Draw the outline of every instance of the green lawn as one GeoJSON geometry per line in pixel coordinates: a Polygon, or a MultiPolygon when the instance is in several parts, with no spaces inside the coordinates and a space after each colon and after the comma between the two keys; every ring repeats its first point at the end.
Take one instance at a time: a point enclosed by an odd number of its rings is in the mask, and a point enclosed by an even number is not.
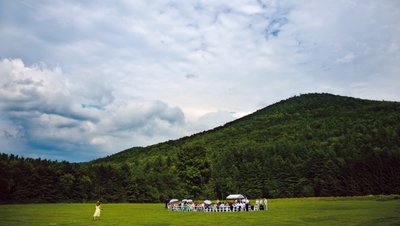
{"type": "Polygon", "coordinates": [[[400,225],[400,199],[367,196],[369,197],[341,198],[315,198],[293,199],[279,199],[269,200],[269,211],[227,213],[179,212],[170,212],[164,209],[164,204],[102,204],[101,220],[93,222],[92,217],[94,210],[94,203],[88,204],[33,204],[11,205],[0,205],[0,225],[116,225],[230,225],[347,225],[400,225]]]}

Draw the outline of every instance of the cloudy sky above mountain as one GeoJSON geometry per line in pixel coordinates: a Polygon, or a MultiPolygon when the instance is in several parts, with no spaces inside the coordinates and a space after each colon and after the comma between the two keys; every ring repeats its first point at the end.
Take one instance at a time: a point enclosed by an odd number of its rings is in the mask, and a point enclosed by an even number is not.
{"type": "Polygon", "coordinates": [[[0,152],[59,160],[85,161],[111,154],[133,146],[144,146],[189,135],[218,126],[278,101],[301,93],[324,92],[370,99],[400,101],[400,0],[310,0],[206,1],[202,0],[174,1],[116,1],[0,0],[0,152]]]}

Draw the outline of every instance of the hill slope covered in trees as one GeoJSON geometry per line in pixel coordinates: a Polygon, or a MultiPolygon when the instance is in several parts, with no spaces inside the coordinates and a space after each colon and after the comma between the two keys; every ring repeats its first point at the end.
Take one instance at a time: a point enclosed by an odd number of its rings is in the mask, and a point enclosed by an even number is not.
{"type": "Polygon", "coordinates": [[[3,201],[26,200],[42,197],[39,201],[80,200],[101,199],[111,201],[151,202],[171,198],[223,198],[230,193],[243,193],[250,198],[265,197],[343,196],[377,194],[400,194],[400,103],[394,102],[364,100],[327,94],[306,94],[281,101],[249,115],[212,130],[179,139],[145,147],[135,147],[110,156],[82,164],[58,163],[19,158],[14,156],[2,155],[0,165],[6,172],[0,173],[1,185],[0,190],[3,201]],[[32,196],[20,191],[29,183],[15,175],[28,168],[37,174],[35,183],[53,180],[54,187],[42,190],[43,194],[32,196]],[[58,191],[58,187],[70,189],[67,196],[64,190],[58,191]],[[73,189],[75,184],[80,184],[78,192],[73,189]]]}

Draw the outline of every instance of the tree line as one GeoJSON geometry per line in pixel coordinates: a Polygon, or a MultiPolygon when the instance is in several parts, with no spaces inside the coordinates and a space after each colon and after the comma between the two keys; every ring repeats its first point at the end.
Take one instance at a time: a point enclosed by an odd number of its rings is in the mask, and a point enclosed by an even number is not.
{"type": "Polygon", "coordinates": [[[288,99],[275,104],[213,130],[143,148],[133,148],[108,157],[85,163],[72,163],[26,158],[4,154],[0,154],[0,202],[85,202],[99,199],[109,202],[160,202],[171,198],[222,199],[231,193],[243,193],[249,198],[269,197],[347,196],[377,194],[400,194],[400,112],[400,104],[395,102],[377,101],[370,101],[324,94],[308,94],[288,99]]]}

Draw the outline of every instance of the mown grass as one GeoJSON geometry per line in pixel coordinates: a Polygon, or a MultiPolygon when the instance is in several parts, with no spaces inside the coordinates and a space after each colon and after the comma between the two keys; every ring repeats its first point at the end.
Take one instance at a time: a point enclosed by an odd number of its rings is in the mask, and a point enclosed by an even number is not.
{"type": "Polygon", "coordinates": [[[400,225],[400,199],[396,196],[368,196],[364,197],[338,198],[311,198],[289,199],[277,199],[269,200],[269,211],[225,213],[181,212],[170,212],[164,209],[164,204],[102,204],[103,209],[101,218],[98,222],[91,219],[94,211],[94,204],[42,204],[0,205],[0,225],[99,225],[215,225],[313,225],[400,225]]]}

